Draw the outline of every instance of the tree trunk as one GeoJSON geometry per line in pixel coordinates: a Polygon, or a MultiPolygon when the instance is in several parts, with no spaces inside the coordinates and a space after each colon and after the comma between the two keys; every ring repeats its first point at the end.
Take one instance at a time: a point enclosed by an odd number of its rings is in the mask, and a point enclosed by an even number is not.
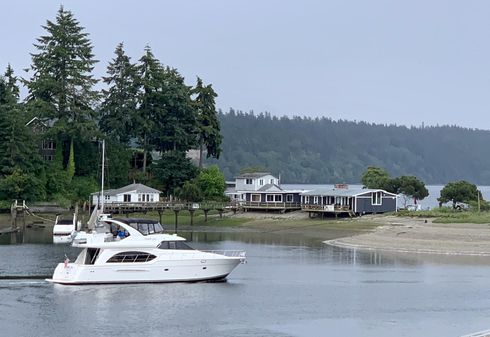
{"type": "Polygon", "coordinates": [[[147,155],[147,151],[146,136],[146,132],[144,135],[143,154],[143,169],[142,167],[143,173],[146,173],[146,169],[147,155]]]}
{"type": "Polygon", "coordinates": [[[203,166],[203,142],[201,138],[200,140],[199,157],[199,169],[201,170],[203,166]]]}

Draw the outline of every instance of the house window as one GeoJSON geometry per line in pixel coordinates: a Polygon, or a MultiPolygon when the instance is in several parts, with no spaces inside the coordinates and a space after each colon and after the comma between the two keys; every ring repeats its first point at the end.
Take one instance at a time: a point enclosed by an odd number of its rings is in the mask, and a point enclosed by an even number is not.
{"type": "Polygon", "coordinates": [[[309,196],[305,196],[305,203],[308,204],[309,202],[309,196]]]}
{"type": "Polygon", "coordinates": [[[259,185],[262,186],[264,185],[264,180],[262,179],[259,180],[259,185]]]}
{"type": "Polygon", "coordinates": [[[55,150],[56,148],[55,143],[53,141],[49,140],[43,140],[42,145],[42,149],[47,150],[55,150]]]}
{"type": "Polygon", "coordinates": [[[382,192],[373,192],[372,195],[372,205],[381,205],[382,203],[382,192]]]}
{"type": "Polygon", "coordinates": [[[142,195],[140,194],[138,194],[138,202],[141,202],[142,200],[142,195]]]}
{"type": "Polygon", "coordinates": [[[282,202],[282,194],[267,194],[266,197],[266,201],[269,202],[282,202]]]}
{"type": "Polygon", "coordinates": [[[318,204],[318,196],[314,196],[313,204],[314,202],[314,204],[318,204]]]}
{"type": "Polygon", "coordinates": [[[154,196],[152,193],[150,196],[150,202],[154,202],[154,196]]]}
{"type": "Polygon", "coordinates": [[[293,194],[287,194],[286,197],[286,202],[293,202],[293,194]]]}
{"type": "Polygon", "coordinates": [[[131,195],[129,194],[124,194],[123,197],[123,201],[126,202],[131,202],[131,195]]]}
{"type": "Polygon", "coordinates": [[[274,179],[270,179],[270,184],[274,184],[274,179]]]}
{"type": "Polygon", "coordinates": [[[261,200],[261,195],[259,194],[252,194],[251,197],[251,201],[254,202],[260,202],[261,200]]]}
{"type": "Polygon", "coordinates": [[[252,179],[248,178],[245,180],[245,184],[248,185],[252,185],[253,181],[252,179]]]}
{"type": "Polygon", "coordinates": [[[53,156],[54,155],[44,155],[43,158],[45,161],[52,161],[54,159],[53,156]]]}
{"type": "Polygon", "coordinates": [[[110,200],[110,196],[109,195],[105,195],[104,198],[106,201],[110,200]]]}

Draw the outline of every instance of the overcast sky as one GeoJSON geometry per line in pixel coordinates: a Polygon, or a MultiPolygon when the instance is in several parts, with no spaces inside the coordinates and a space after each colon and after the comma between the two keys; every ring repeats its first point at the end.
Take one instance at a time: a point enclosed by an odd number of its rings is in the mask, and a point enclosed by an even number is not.
{"type": "Polygon", "coordinates": [[[219,96],[217,102],[219,108],[227,110],[231,107],[241,110],[267,111],[275,115],[304,115],[411,125],[432,124],[454,124],[490,130],[490,1],[411,0],[403,1],[340,1],[229,0],[163,1],[106,0],[100,1],[0,0],[0,32],[1,36],[0,65],[2,71],[10,62],[19,75],[29,64],[35,38],[44,33],[41,27],[49,19],[53,21],[61,3],[71,11],[90,35],[98,63],[95,72],[96,77],[102,76],[117,44],[123,41],[127,52],[135,61],[141,56],[145,45],[149,44],[162,63],[176,68],[185,76],[187,84],[194,84],[196,75],[213,85],[219,96]]]}

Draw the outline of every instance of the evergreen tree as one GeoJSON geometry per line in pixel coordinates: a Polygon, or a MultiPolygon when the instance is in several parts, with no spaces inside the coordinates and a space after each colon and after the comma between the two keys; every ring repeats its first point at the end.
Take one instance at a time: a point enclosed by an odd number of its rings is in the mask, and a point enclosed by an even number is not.
{"type": "Polygon", "coordinates": [[[0,77],[0,199],[12,199],[16,198],[30,200],[37,199],[41,199],[45,196],[44,181],[44,173],[37,147],[36,139],[25,125],[26,121],[25,118],[24,105],[18,103],[18,97],[19,89],[16,83],[16,79],[9,65],[5,78],[0,77]]]}
{"type": "Polygon", "coordinates": [[[8,64],[6,71],[4,75],[5,81],[6,90],[10,93],[11,98],[17,102],[19,99],[19,88],[17,84],[17,78],[14,74],[12,67],[8,64]]]}
{"type": "Polygon", "coordinates": [[[197,131],[197,123],[190,96],[191,94],[190,88],[184,84],[184,78],[174,69],[166,67],[162,72],[159,78],[158,89],[149,98],[150,105],[153,107],[155,132],[152,133],[151,141],[155,149],[161,152],[172,151],[185,152],[196,147],[197,131]]]}
{"type": "Polygon", "coordinates": [[[217,96],[211,85],[204,86],[202,80],[198,77],[196,86],[192,91],[193,94],[197,95],[194,101],[194,105],[197,115],[198,132],[199,154],[199,168],[202,168],[203,162],[203,150],[206,146],[207,154],[207,158],[212,157],[218,159],[221,152],[221,147],[222,137],[220,133],[220,125],[215,105],[215,99],[217,96]]]}
{"type": "MultiPolygon", "coordinates": [[[[34,45],[38,53],[31,53],[32,59],[31,69],[33,73],[30,79],[26,83],[29,91],[28,100],[32,109],[43,115],[39,117],[52,118],[55,122],[50,132],[58,137],[58,146],[63,144],[70,145],[73,138],[88,139],[96,133],[95,113],[93,107],[99,95],[93,88],[97,81],[91,74],[96,62],[92,53],[92,46],[87,34],[71,12],[60,7],[55,21],[48,21],[44,28],[47,34],[39,37],[34,45]]],[[[65,164],[70,151],[65,151],[65,159],[65,164]]]]}
{"type": "Polygon", "coordinates": [[[138,100],[139,107],[133,119],[133,135],[137,138],[140,145],[143,149],[144,156],[143,161],[143,173],[146,173],[147,153],[153,149],[149,141],[150,136],[154,127],[154,101],[153,96],[159,89],[160,79],[162,75],[163,69],[159,61],[154,56],[149,46],[146,46],[144,55],[140,59],[137,68],[137,73],[140,80],[140,90],[138,100]]]}
{"type": "Polygon", "coordinates": [[[185,157],[185,153],[177,151],[170,151],[163,154],[161,159],[156,164],[154,170],[154,176],[157,182],[162,188],[167,195],[173,194],[176,188],[179,188],[183,186],[185,182],[193,179],[198,175],[198,169],[189,159],[185,157]]]}
{"type": "Polygon", "coordinates": [[[103,77],[103,81],[110,87],[106,90],[102,90],[104,98],[101,108],[102,117],[100,123],[101,130],[109,136],[113,137],[123,144],[127,144],[134,133],[132,130],[134,123],[132,122],[137,105],[138,83],[136,73],[136,66],[131,63],[129,58],[124,52],[122,42],[116,48],[115,53],[115,57],[109,64],[107,70],[108,77],[103,77]]]}

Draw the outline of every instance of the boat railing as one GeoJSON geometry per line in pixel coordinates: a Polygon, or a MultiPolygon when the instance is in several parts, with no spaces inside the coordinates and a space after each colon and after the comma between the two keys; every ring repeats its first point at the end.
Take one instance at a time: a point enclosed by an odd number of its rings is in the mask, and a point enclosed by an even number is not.
{"type": "Polygon", "coordinates": [[[490,337],[490,330],[485,330],[487,331],[482,331],[466,335],[460,337],[490,337]]]}
{"type": "Polygon", "coordinates": [[[199,259],[206,260],[202,253],[207,253],[225,256],[235,258],[240,258],[241,263],[244,263],[246,259],[246,252],[242,250],[191,250],[193,251],[185,250],[174,250],[168,252],[169,256],[176,258],[194,258],[199,259]]]}
{"type": "Polygon", "coordinates": [[[246,252],[241,250],[202,250],[201,252],[211,253],[214,254],[223,255],[229,257],[241,257],[245,258],[246,256],[246,252]]]}

